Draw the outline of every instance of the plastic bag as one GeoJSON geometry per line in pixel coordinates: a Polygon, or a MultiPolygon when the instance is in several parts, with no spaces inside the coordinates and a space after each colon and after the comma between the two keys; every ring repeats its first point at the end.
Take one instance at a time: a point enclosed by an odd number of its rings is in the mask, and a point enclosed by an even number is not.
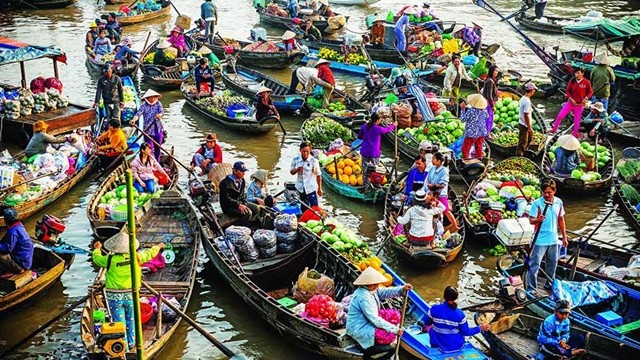
{"type": "Polygon", "coordinates": [[[274,224],[275,230],[281,232],[289,232],[296,231],[298,227],[298,222],[296,216],[292,214],[281,214],[275,217],[274,224]]]}
{"type": "Polygon", "coordinates": [[[218,248],[222,251],[224,255],[231,259],[232,259],[237,256],[235,248],[231,242],[227,241],[225,241],[224,237],[218,237],[215,241],[216,244],[218,248]]]}
{"type": "Polygon", "coordinates": [[[274,257],[277,253],[277,246],[276,245],[267,248],[263,247],[259,247],[257,248],[259,255],[260,258],[270,258],[274,257]]]}
{"type": "Polygon", "coordinates": [[[279,243],[276,245],[277,253],[291,253],[295,251],[296,249],[296,244],[294,243],[279,243]]]}
{"type": "Polygon", "coordinates": [[[44,86],[47,90],[48,89],[52,88],[57,90],[61,94],[63,89],[63,85],[61,81],[58,79],[54,77],[50,77],[45,80],[44,81],[44,86]]]}
{"type": "Polygon", "coordinates": [[[306,303],[312,296],[320,294],[327,295],[333,298],[334,294],[334,282],[331,278],[312,269],[313,270],[306,269],[300,274],[296,283],[293,288],[293,298],[300,302],[306,303]]]}
{"type": "Polygon", "coordinates": [[[297,231],[284,232],[278,231],[276,229],[275,234],[277,239],[277,243],[280,244],[293,244],[297,241],[298,235],[297,231]]]}
{"type": "Polygon", "coordinates": [[[275,248],[277,242],[277,238],[276,234],[273,230],[257,229],[252,236],[255,244],[259,248],[275,248]]]}
{"type": "Polygon", "coordinates": [[[46,88],[45,83],[45,78],[40,76],[34,79],[30,82],[30,89],[33,94],[37,94],[45,92],[46,88]]]}

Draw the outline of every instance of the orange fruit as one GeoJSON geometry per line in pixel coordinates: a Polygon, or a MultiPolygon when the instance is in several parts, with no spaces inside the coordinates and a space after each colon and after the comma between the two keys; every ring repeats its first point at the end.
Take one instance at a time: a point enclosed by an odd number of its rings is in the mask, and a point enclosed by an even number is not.
{"type": "Polygon", "coordinates": [[[345,162],[341,160],[341,162],[340,160],[337,164],[339,169],[343,169],[345,166],[345,162]]]}
{"type": "Polygon", "coordinates": [[[352,186],[356,186],[357,184],[357,179],[355,175],[350,175],[349,180],[349,184],[352,186]]]}
{"type": "Polygon", "coordinates": [[[353,167],[351,166],[355,165],[354,161],[350,159],[349,160],[348,158],[344,160],[345,166],[345,167],[349,166],[347,167],[353,167]]]}
{"type": "Polygon", "coordinates": [[[337,171],[339,175],[342,175],[344,172],[343,168],[338,168],[338,171],[337,171]]]}
{"type": "Polygon", "coordinates": [[[382,182],[383,185],[387,183],[387,178],[388,177],[384,176],[382,182]]]}
{"type": "Polygon", "coordinates": [[[353,168],[350,166],[345,166],[343,169],[343,173],[347,175],[352,175],[353,173],[353,168]]]}
{"type": "Polygon", "coordinates": [[[363,184],[363,178],[362,176],[358,176],[357,180],[357,184],[358,186],[362,186],[363,184]]]}
{"type": "Polygon", "coordinates": [[[362,172],[361,166],[357,164],[356,163],[353,167],[353,173],[357,175],[361,174],[362,172]]]}
{"type": "Polygon", "coordinates": [[[393,279],[391,275],[387,273],[384,274],[384,275],[387,280],[383,285],[388,287],[393,285],[393,279]]]}
{"type": "Polygon", "coordinates": [[[350,180],[348,175],[341,175],[341,182],[343,182],[345,184],[349,184],[349,182],[350,180]]]}
{"type": "Polygon", "coordinates": [[[328,173],[334,175],[336,172],[336,168],[335,164],[330,164],[332,165],[329,165],[326,169],[328,173]]]}
{"type": "Polygon", "coordinates": [[[367,266],[366,262],[360,262],[358,266],[361,271],[364,271],[367,267],[367,266]]]}

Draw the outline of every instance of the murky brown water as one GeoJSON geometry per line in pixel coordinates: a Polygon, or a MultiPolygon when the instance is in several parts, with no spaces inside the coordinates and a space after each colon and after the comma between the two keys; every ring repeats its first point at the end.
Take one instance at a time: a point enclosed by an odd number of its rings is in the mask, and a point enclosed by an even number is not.
{"type": "MultiPolygon", "coordinates": [[[[187,162],[199,139],[209,132],[217,132],[226,161],[243,160],[250,169],[262,168],[271,170],[271,188],[277,188],[290,177],[287,169],[300,141],[299,128],[302,118],[292,117],[284,119],[287,135],[278,130],[262,136],[250,137],[239,135],[213,125],[184,105],[180,92],[164,92],[165,122],[169,132],[168,143],[174,146],[179,159],[187,162]]],[[[249,309],[222,280],[203,254],[198,281],[188,311],[204,328],[233,349],[255,359],[309,359],[314,357],[273,334],[266,324],[254,316],[249,309]]],[[[93,0],[81,0],[65,10],[4,12],[0,14],[0,35],[40,45],[53,44],[65,49],[70,63],[59,68],[66,92],[75,102],[90,104],[94,94],[96,77],[87,70],[83,51],[84,37],[88,25],[98,12],[118,8],[98,6],[93,0]]],[[[458,260],[444,269],[423,273],[403,267],[393,257],[382,254],[426,299],[435,300],[440,297],[445,285],[456,284],[462,292],[462,303],[479,301],[492,295],[491,283],[496,277],[495,258],[477,259],[486,245],[467,238],[468,245],[458,260]]],[[[95,272],[89,260],[79,255],[71,268],[42,300],[3,319],[0,328],[0,351],[14,343],[72,302],[86,294],[87,287],[93,280],[95,272]]],[[[527,78],[544,79],[547,69],[513,32],[496,17],[474,6],[468,1],[437,1],[433,5],[441,18],[463,22],[477,21],[483,25],[485,42],[503,45],[495,56],[502,67],[519,70],[527,78]]],[[[36,337],[13,357],[17,359],[30,358],[78,359],[85,355],[79,340],[79,308],[36,337]]],[[[74,245],[85,246],[91,242],[91,232],[86,216],[86,203],[99,184],[88,179],[79,185],[64,198],[46,211],[64,219],[68,225],[64,238],[74,245]]],[[[382,209],[352,202],[327,191],[324,204],[334,216],[339,216],[376,244],[381,226],[382,209]]],[[[589,229],[595,227],[613,205],[608,194],[577,198],[560,195],[565,202],[568,214],[567,223],[570,229],[589,229]]],[[[220,15],[219,30],[223,36],[241,38],[248,36],[250,28],[258,25],[258,17],[248,0],[235,1],[216,1],[220,15]]],[[[172,338],[171,343],[161,355],[161,359],[218,359],[222,355],[196,332],[184,325],[172,338]]],[[[578,16],[593,8],[615,17],[638,12],[638,2],[596,0],[592,1],[559,0],[548,3],[547,12],[561,15],[578,16]]],[[[125,34],[133,37],[135,49],[141,49],[149,30],[152,41],[156,36],[167,34],[176,17],[175,11],[171,16],[140,25],[125,28],[125,34]]],[[[367,8],[335,6],[338,11],[351,15],[349,28],[356,31],[364,28],[363,15],[398,9],[404,2],[397,0],[383,0],[367,8]]],[[[597,237],[622,244],[636,241],[634,234],[618,214],[614,214],[600,230],[597,237]]],[[[553,36],[526,32],[536,41],[550,49],[557,44],[568,47],[580,46],[579,40],[568,36],[553,36]]],[[[27,77],[52,76],[49,61],[27,63],[27,77]]],[[[195,19],[199,14],[199,0],[183,0],[175,3],[181,12],[195,19]]],[[[19,66],[11,65],[0,68],[0,81],[19,83],[19,66]]],[[[500,0],[493,5],[506,13],[520,6],[518,2],[500,0]]],[[[546,109],[549,117],[555,116],[558,100],[552,100],[539,105],[546,109]]],[[[354,78],[338,76],[339,85],[354,88],[354,78]]],[[[280,71],[276,75],[285,82],[289,82],[289,71],[280,71]]],[[[392,157],[393,147],[385,145],[384,153],[392,157]]],[[[456,190],[464,191],[464,183],[455,183],[456,190]]],[[[270,29],[270,35],[279,36],[282,31],[270,29]]],[[[26,224],[31,229],[39,214],[26,224]]],[[[410,165],[401,162],[401,169],[410,165]]]]}

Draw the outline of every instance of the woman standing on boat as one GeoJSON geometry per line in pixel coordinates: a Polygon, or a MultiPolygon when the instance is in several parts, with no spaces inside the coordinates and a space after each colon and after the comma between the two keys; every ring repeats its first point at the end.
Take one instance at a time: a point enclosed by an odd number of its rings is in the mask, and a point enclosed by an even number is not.
{"type": "Polygon", "coordinates": [[[133,185],[139,193],[146,192],[151,193],[155,193],[156,187],[156,177],[158,185],[167,185],[170,178],[157,160],[151,156],[151,146],[147,143],[143,143],[140,147],[140,152],[131,163],[132,172],[135,180],[133,185]]]}
{"type": "Polygon", "coordinates": [[[569,80],[566,90],[567,101],[561,109],[553,123],[552,134],[556,133],[561,123],[570,112],[573,112],[574,117],[573,132],[573,136],[577,138],[579,137],[580,122],[586,101],[590,99],[593,93],[590,81],[584,78],[584,69],[577,69],[575,72],[575,77],[569,80]]]}
{"type": "Polygon", "coordinates": [[[375,345],[375,329],[381,329],[401,336],[403,332],[402,327],[394,325],[380,317],[379,313],[381,300],[402,296],[408,292],[412,288],[411,284],[406,284],[402,286],[379,288],[379,286],[389,280],[372,267],[367,267],[354,282],[357,287],[354,292],[347,314],[346,327],[346,334],[353,338],[364,351],[364,359],[388,359],[393,354],[395,347],[390,345],[375,345]]]}
{"type": "Polygon", "coordinates": [[[468,96],[466,102],[470,107],[464,107],[460,119],[465,125],[462,148],[462,158],[466,160],[471,159],[470,152],[471,148],[474,147],[474,154],[473,158],[478,159],[483,159],[483,145],[485,137],[488,135],[488,127],[487,125],[489,117],[488,110],[488,102],[481,94],[473,94],[468,96]]]}
{"type": "MultiPolygon", "coordinates": [[[[130,122],[131,125],[136,125],[139,117],[143,117],[143,129],[149,137],[159,144],[164,144],[165,132],[162,120],[163,112],[163,107],[159,100],[163,96],[153,90],[149,89],[144,94],[142,97],[143,103],[140,107],[135,115],[130,122]]],[[[157,161],[160,161],[161,150],[159,145],[157,146],[145,136],[146,142],[150,145],[154,152],[154,156],[157,161]]]]}
{"type": "Polygon", "coordinates": [[[363,124],[358,135],[358,139],[362,140],[362,145],[360,151],[362,158],[363,170],[363,186],[366,188],[369,184],[369,172],[376,168],[379,162],[381,153],[381,138],[383,135],[392,131],[397,127],[397,121],[384,127],[380,125],[381,120],[377,113],[373,113],[367,123],[363,124]]]}
{"type": "Polygon", "coordinates": [[[394,33],[396,37],[396,48],[400,51],[406,51],[406,33],[407,27],[411,29],[410,22],[410,15],[414,15],[416,12],[413,7],[407,7],[396,23],[394,29],[394,33]]]}
{"type": "Polygon", "coordinates": [[[441,152],[437,152],[433,155],[432,162],[433,166],[429,168],[424,188],[425,192],[430,191],[437,195],[437,200],[444,205],[445,209],[444,214],[450,223],[449,228],[452,233],[458,231],[458,224],[456,219],[450,209],[448,198],[449,168],[446,165],[446,160],[444,156],[441,152]]]}
{"type": "Polygon", "coordinates": [[[487,131],[486,135],[489,136],[493,128],[494,120],[494,107],[496,103],[499,99],[498,94],[498,86],[497,86],[499,71],[498,67],[496,65],[492,65],[489,69],[487,78],[485,80],[483,85],[482,94],[488,103],[486,108],[489,116],[486,125],[487,131]]]}

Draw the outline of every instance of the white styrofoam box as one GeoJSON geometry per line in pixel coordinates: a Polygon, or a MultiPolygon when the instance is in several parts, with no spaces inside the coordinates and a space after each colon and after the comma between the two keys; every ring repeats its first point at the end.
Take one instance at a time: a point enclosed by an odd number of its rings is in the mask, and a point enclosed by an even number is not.
{"type": "Polygon", "coordinates": [[[529,243],[531,239],[531,235],[524,237],[526,231],[528,233],[529,229],[525,230],[521,224],[518,219],[501,219],[496,228],[496,235],[501,242],[506,246],[516,246],[525,245],[529,243]]]}
{"type": "Polygon", "coordinates": [[[256,27],[256,28],[251,29],[250,34],[251,38],[253,41],[257,41],[260,39],[266,40],[268,39],[266,30],[265,29],[260,27],[256,27]]]}

